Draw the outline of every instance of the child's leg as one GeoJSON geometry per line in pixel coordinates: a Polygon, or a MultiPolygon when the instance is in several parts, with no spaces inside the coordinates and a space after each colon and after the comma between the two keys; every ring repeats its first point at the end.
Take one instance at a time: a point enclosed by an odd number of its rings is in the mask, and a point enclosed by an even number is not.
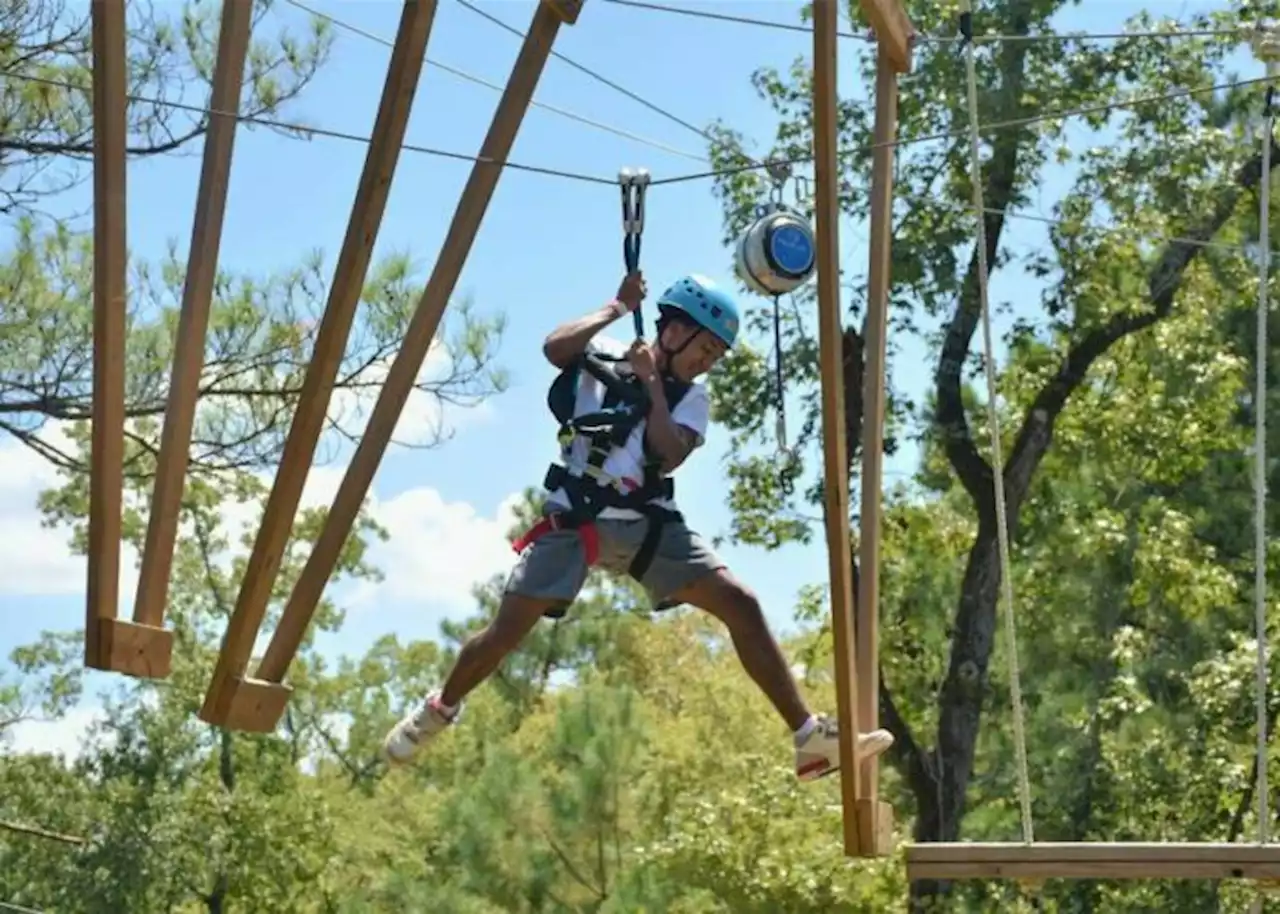
{"type": "Polygon", "coordinates": [[[565,605],[563,600],[530,597],[508,591],[503,597],[495,616],[488,626],[468,639],[461,649],[453,667],[439,693],[440,700],[446,708],[455,708],[461,704],[465,697],[493,673],[505,658],[514,651],[547,611],[565,605]]]}
{"type": "MultiPolygon", "coordinates": [[[[708,544],[682,524],[666,524],[657,552],[643,583],[655,602],[687,603],[712,614],[726,626],[742,666],[792,730],[795,738],[797,775],[806,781],[839,770],[838,730],[834,722],[824,717],[812,715],[800,694],[797,682],[768,626],[758,599],[728,571],[708,544]]],[[[893,744],[893,736],[883,729],[857,735],[857,753],[863,758],[883,752],[893,744]]]]}
{"type": "Polygon", "coordinates": [[[563,530],[547,533],[527,548],[510,574],[502,600],[492,621],[464,644],[442,688],[428,696],[423,703],[398,722],[384,740],[384,752],[390,762],[407,762],[420,747],[452,723],[466,696],[485,680],[521,642],[542,616],[551,610],[566,606],[574,600],[585,581],[587,570],[584,548],[576,531],[563,530]]]}

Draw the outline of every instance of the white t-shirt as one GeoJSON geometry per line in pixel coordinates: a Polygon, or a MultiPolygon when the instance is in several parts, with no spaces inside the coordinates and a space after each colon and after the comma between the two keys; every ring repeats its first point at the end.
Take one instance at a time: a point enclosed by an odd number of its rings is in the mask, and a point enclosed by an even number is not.
{"type": "MultiPolygon", "coordinates": [[[[613,447],[602,466],[603,472],[613,478],[624,479],[629,489],[643,484],[645,459],[644,443],[647,421],[642,419],[630,435],[624,446],[613,447]]],[[[703,443],[709,420],[710,405],[708,391],[702,382],[694,382],[672,410],[672,420],[696,433],[698,446],[703,443]]],[[[605,388],[599,380],[584,370],[579,373],[574,417],[597,411],[602,407],[605,388]]],[[[585,437],[577,436],[571,444],[565,459],[565,466],[574,475],[580,474],[586,465],[589,445],[585,437]]],[[[619,357],[624,356],[629,348],[618,341],[604,337],[597,337],[587,346],[587,352],[619,357]]],[[[598,516],[603,519],[635,519],[643,516],[637,511],[607,507],[598,516]]],[[[561,488],[550,494],[550,501],[567,510],[571,507],[568,497],[561,488]]],[[[657,499],[653,503],[673,511],[677,510],[673,500],[657,499]]]]}

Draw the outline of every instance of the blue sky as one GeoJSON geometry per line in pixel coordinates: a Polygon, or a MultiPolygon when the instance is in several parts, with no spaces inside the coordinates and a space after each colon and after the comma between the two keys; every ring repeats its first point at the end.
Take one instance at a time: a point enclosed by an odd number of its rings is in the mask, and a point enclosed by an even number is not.
{"type": "MultiPolygon", "coordinates": [[[[402,514],[446,505],[461,522],[492,520],[501,503],[524,486],[538,482],[555,449],[543,397],[552,372],[541,360],[538,342],[553,325],[589,310],[610,298],[621,272],[618,192],[614,188],[510,171],[502,178],[458,287],[483,312],[505,312],[509,326],[499,358],[511,375],[511,388],[476,414],[450,415],[458,428],[453,441],[437,451],[391,451],[374,484],[381,501],[422,489],[434,490],[434,500],[403,503],[402,514]]],[[[675,16],[588,0],[577,26],[563,29],[556,49],[697,125],[718,116],[766,145],[775,126],[750,86],[750,73],[764,63],[784,68],[811,49],[805,34],[675,16]]],[[[221,258],[223,269],[268,274],[321,248],[332,267],[365,153],[362,145],[334,139],[297,140],[243,128],[237,138],[221,258]]],[[[653,189],[649,197],[642,263],[653,289],[687,272],[701,272],[731,283],[731,254],[720,245],[720,212],[706,181],[653,189]]],[[[701,170],[698,163],[533,108],[525,121],[511,158],[520,162],[612,177],[622,165],[646,166],[658,177],[701,170]]],[[[377,250],[411,251],[426,278],[468,172],[470,164],[408,152],[402,154],[377,250]]],[[[370,131],[389,56],[389,47],[338,28],[333,58],[304,96],[281,117],[366,136],[370,131]]],[[[156,258],[173,241],[185,252],[200,162],[196,155],[136,164],[129,171],[129,243],[135,257],[156,258]]],[[[411,142],[472,155],[479,148],[498,94],[429,66],[423,74],[407,136],[411,142]]],[[[696,135],[553,58],[534,97],[700,156],[706,146],[696,135]]],[[[428,56],[499,84],[505,82],[520,40],[451,0],[440,0],[428,56]]],[[[419,594],[403,580],[397,590],[350,614],[340,645],[355,652],[384,631],[411,637],[434,637],[441,617],[467,609],[423,580],[419,594]]],[[[821,543],[771,552],[725,547],[727,559],[762,596],[776,625],[788,625],[796,591],[826,575],[825,545],[821,543]]],[[[721,481],[727,436],[713,429],[706,448],[678,474],[681,505],[695,526],[711,536],[729,527],[721,481]]],[[[0,651],[25,642],[44,628],[78,628],[83,615],[83,594],[11,592],[0,615],[0,651]]],[[[1224,3],[1094,1],[1063,16],[1061,27],[1111,31],[1144,6],[1170,16],[1223,7],[1224,3]]],[[[389,0],[308,0],[314,8],[390,41],[401,7],[389,0]]],[[[696,7],[792,23],[798,3],[725,1],[696,7]]],[[[865,229],[846,225],[840,242],[848,270],[865,271],[865,229]]],[[[484,9],[523,31],[533,11],[530,0],[484,2],[484,9]]],[[[307,14],[280,0],[259,29],[268,36],[279,23],[304,30],[307,14]]],[[[847,97],[868,97],[854,70],[851,42],[844,42],[840,92],[847,97]]],[[[1008,279],[993,288],[993,299],[1035,297],[1038,288],[1027,280],[1008,279]]],[[[1044,235],[1033,223],[1019,223],[1018,244],[1037,245],[1044,235]]],[[[888,466],[889,481],[910,471],[911,452],[888,466]]],[[[912,377],[899,372],[898,380],[917,391],[929,374],[912,377]]],[[[948,31],[946,22],[921,23],[934,35],[948,31]]],[[[20,517],[30,524],[34,489],[20,517]]]]}

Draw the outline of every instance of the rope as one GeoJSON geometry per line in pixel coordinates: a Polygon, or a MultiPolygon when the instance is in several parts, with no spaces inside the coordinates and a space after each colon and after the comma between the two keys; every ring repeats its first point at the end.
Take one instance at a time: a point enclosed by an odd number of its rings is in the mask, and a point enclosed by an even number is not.
{"type": "Polygon", "coordinates": [[[1261,34],[1254,46],[1259,56],[1264,56],[1268,81],[1265,96],[1259,214],[1259,282],[1256,323],[1255,382],[1255,441],[1254,452],[1255,618],[1257,653],[1256,683],[1258,844],[1269,842],[1270,820],[1267,724],[1268,661],[1267,607],[1266,454],[1267,366],[1270,267],[1271,256],[1269,236],[1271,161],[1274,121],[1272,80],[1277,72],[1276,53],[1280,50],[1273,35],[1261,34]]]}
{"type": "MultiPolygon", "coordinates": [[[[1017,644],[1009,538],[1004,487],[1001,433],[997,402],[998,392],[988,295],[988,276],[986,218],[983,185],[974,43],[966,42],[964,46],[967,88],[974,214],[977,224],[976,248],[978,269],[977,281],[982,325],[989,425],[992,453],[992,473],[1001,568],[1002,598],[1008,641],[1007,647],[1023,840],[1028,844],[1034,842],[1030,787],[1017,644]]],[[[970,0],[961,0],[961,33],[966,36],[972,34],[972,12],[970,0]]]]}
{"type": "MultiPolygon", "coordinates": [[[[1189,37],[1230,36],[1238,35],[1247,29],[1174,29],[1168,30],[1095,33],[1046,33],[1031,35],[1006,35],[992,34],[976,36],[974,40],[980,43],[1018,42],[1067,42],[1076,40],[1173,39],[1189,37]]],[[[785,31],[811,33],[813,27],[743,16],[690,9],[642,0],[603,0],[612,4],[697,18],[770,28],[785,31]]],[[[952,44],[962,39],[949,36],[929,36],[916,32],[914,42],[924,44],[952,44]]],[[[868,32],[837,31],[838,38],[874,42],[874,36],[868,32]]]]}
{"type": "MultiPolygon", "coordinates": [[[[367,145],[372,141],[370,137],[329,129],[197,105],[128,93],[125,97],[130,101],[149,104],[206,115],[232,116],[237,122],[269,127],[307,135],[299,140],[314,136],[346,140],[367,145]]],[[[509,161],[499,162],[485,157],[470,155],[405,142],[401,148],[406,151],[465,162],[494,164],[502,168],[522,171],[588,183],[616,186],[616,179],[509,161]]],[[[4,77],[76,91],[88,92],[88,87],[65,81],[21,73],[6,73],[4,77]]]]}
{"type": "MultiPolygon", "coordinates": [[[[593,128],[669,154],[704,163],[709,161],[706,156],[688,152],[557,106],[534,99],[530,103],[530,107],[544,110],[593,128]]],[[[395,42],[324,12],[298,0],[284,0],[289,4],[311,15],[324,20],[336,27],[390,48],[394,47],[395,42]]],[[[427,65],[469,82],[501,93],[504,89],[502,85],[444,63],[434,60],[429,56],[425,58],[427,65]]]]}
{"type": "MultiPolygon", "coordinates": [[[[1155,103],[1265,83],[1265,77],[1226,82],[1198,88],[1176,90],[1168,93],[1149,95],[1072,109],[1059,110],[1011,120],[984,124],[983,128],[989,131],[1015,129],[1044,122],[1137,107],[1144,104],[1155,103]]],[[[766,167],[771,164],[804,164],[812,161],[812,155],[803,155],[769,163],[735,166],[653,180],[651,186],[680,183],[730,175],[766,167]]],[[[870,143],[842,152],[841,157],[867,156],[882,145],[902,148],[933,141],[966,139],[968,130],[944,131],[906,139],[897,139],[880,144],[870,143]]]]}

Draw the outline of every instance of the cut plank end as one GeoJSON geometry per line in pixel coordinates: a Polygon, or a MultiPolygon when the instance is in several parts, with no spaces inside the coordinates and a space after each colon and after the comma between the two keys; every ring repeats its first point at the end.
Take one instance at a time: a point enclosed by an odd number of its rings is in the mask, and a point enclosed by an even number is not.
{"type": "Polygon", "coordinates": [[[275,730],[283,716],[292,691],[288,685],[249,678],[235,680],[229,684],[231,695],[224,718],[216,722],[229,730],[253,733],[270,733],[275,730]]]}
{"type": "Polygon", "coordinates": [[[136,678],[162,680],[170,676],[173,635],[170,630],[119,619],[101,618],[97,622],[97,652],[89,666],[105,671],[124,674],[136,678]]]}
{"type": "Polygon", "coordinates": [[[563,24],[570,25],[575,24],[580,14],[584,0],[542,0],[556,15],[563,24]]]}
{"type": "Polygon", "coordinates": [[[901,75],[912,71],[912,54],[915,30],[899,0],[861,0],[861,7],[874,32],[879,50],[885,54],[893,70],[901,75]]]}

